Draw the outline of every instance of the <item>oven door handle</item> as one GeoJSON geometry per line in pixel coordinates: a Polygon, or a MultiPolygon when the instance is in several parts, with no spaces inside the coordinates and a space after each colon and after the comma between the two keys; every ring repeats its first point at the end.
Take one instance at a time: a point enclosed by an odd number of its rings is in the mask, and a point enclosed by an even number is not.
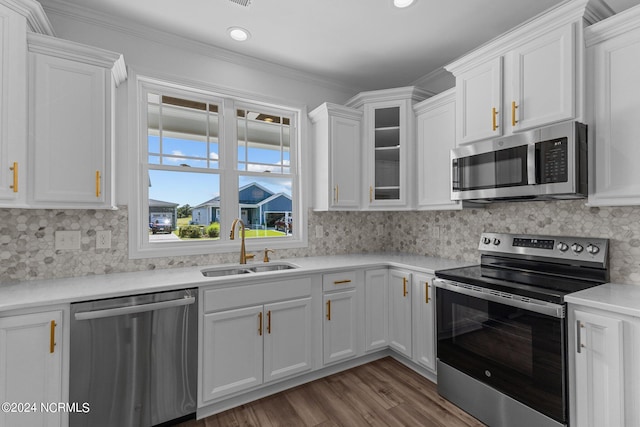
{"type": "Polygon", "coordinates": [[[480,287],[453,281],[436,278],[434,281],[434,285],[439,288],[481,299],[523,309],[541,314],[558,318],[565,318],[565,307],[562,305],[533,299],[480,287]]]}

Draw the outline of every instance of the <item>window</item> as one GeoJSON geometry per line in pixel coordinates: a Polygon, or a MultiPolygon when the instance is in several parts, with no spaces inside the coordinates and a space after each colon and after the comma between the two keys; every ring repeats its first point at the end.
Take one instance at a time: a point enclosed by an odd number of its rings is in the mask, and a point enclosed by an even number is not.
{"type": "Polygon", "coordinates": [[[245,227],[247,249],[298,247],[306,244],[303,203],[300,194],[301,183],[298,121],[301,110],[223,94],[183,87],[139,77],[137,92],[139,110],[137,162],[133,162],[138,181],[130,202],[130,256],[134,258],[172,255],[235,251],[240,244],[229,239],[233,219],[240,218],[245,227]]]}

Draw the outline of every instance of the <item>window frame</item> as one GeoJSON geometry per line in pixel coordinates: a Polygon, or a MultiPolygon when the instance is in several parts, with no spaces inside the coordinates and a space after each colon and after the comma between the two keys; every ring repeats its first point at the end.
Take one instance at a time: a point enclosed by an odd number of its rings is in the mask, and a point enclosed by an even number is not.
{"type": "Polygon", "coordinates": [[[199,83],[162,79],[138,74],[130,70],[129,103],[130,117],[129,136],[131,143],[128,150],[129,176],[132,185],[128,187],[129,259],[177,256],[184,256],[234,252],[239,251],[241,242],[229,240],[231,222],[241,214],[238,197],[239,176],[265,176],[266,172],[253,172],[238,169],[237,128],[236,109],[259,108],[263,111],[290,117],[290,138],[289,159],[293,166],[288,174],[269,173],[267,177],[286,177],[292,179],[293,224],[293,235],[285,238],[281,237],[246,239],[246,251],[260,251],[267,247],[274,249],[288,249],[308,246],[307,218],[308,202],[306,198],[310,175],[306,157],[305,142],[307,117],[306,107],[268,98],[260,95],[203,85],[199,83]],[[150,92],[219,104],[219,168],[210,171],[220,175],[220,196],[223,201],[221,209],[220,239],[171,242],[150,242],[148,236],[149,205],[148,200],[148,156],[147,95],[150,92]]]}

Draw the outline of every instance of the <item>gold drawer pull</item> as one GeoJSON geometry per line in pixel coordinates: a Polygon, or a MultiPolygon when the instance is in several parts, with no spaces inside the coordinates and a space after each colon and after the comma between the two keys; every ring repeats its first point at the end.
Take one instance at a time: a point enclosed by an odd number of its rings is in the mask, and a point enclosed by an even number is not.
{"type": "Polygon", "coordinates": [[[9,187],[12,188],[14,193],[18,193],[18,164],[17,162],[13,162],[13,166],[9,168],[12,172],[13,170],[13,184],[9,187]]]}
{"type": "Polygon", "coordinates": [[[515,101],[512,101],[511,109],[512,123],[512,127],[515,127],[518,122],[516,119],[516,110],[518,107],[515,101]]]}
{"type": "Polygon", "coordinates": [[[331,319],[331,300],[327,300],[326,307],[327,311],[326,318],[329,322],[331,319]]]}
{"type": "Polygon", "coordinates": [[[262,331],[263,333],[262,327],[263,321],[262,323],[263,317],[263,316],[262,312],[259,312],[258,315],[258,321],[259,325],[258,326],[258,330],[259,336],[262,336],[262,331]]]}
{"type": "Polygon", "coordinates": [[[351,283],[351,280],[341,280],[339,281],[333,281],[334,285],[338,285],[343,284],[351,283]]]}
{"type": "Polygon", "coordinates": [[[403,297],[406,297],[407,295],[407,278],[405,277],[403,277],[403,297]]]}
{"type": "Polygon", "coordinates": [[[57,325],[55,321],[53,319],[50,323],[50,353],[54,353],[56,343],[55,340],[55,329],[57,325]]]}
{"type": "Polygon", "coordinates": [[[428,304],[430,299],[429,296],[429,282],[427,281],[425,281],[425,304],[428,304]]]}
{"type": "Polygon", "coordinates": [[[100,171],[97,170],[95,174],[95,189],[96,197],[99,198],[101,193],[101,178],[100,171]]]}
{"type": "Polygon", "coordinates": [[[270,309],[267,313],[267,333],[270,334],[271,334],[271,313],[270,309]]]}
{"type": "Polygon", "coordinates": [[[498,127],[497,120],[497,116],[498,112],[496,108],[494,106],[492,109],[492,130],[495,131],[498,127]]]}

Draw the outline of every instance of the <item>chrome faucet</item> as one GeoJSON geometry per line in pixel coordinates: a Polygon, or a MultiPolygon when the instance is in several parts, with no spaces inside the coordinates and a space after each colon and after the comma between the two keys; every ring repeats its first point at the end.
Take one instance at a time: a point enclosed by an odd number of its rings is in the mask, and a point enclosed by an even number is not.
{"type": "Polygon", "coordinates": [[[240,225],[241,237],[240,260],[240,264],[246,264],[247,258],[251,259],[255,256],[253,254],[249,255],[246,254],[245,241],[245,224],[240,218],[236,218],[233,222],[231,227],[230,236],[230,240],[235,240],[235,235],[236,225],[238,224],[240,225]]]}

